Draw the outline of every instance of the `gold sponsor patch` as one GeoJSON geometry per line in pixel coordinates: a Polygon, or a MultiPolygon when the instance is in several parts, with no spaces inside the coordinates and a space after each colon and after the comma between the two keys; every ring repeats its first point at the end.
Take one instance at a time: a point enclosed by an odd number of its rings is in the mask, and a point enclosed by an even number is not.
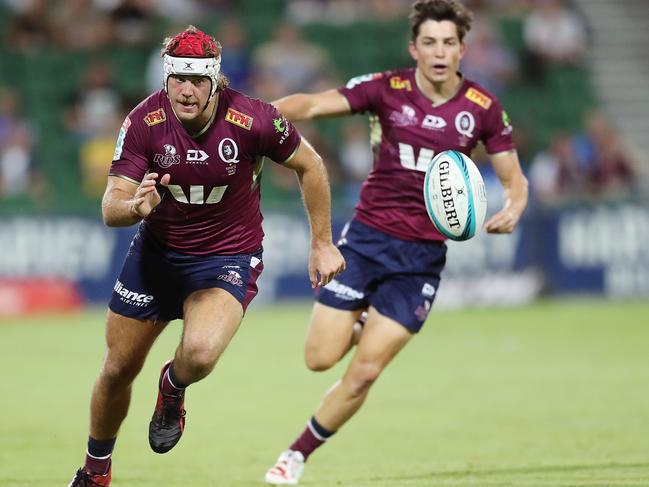
{"type": "Polygon", "coordinates": [[[163,108],[159,108],[158,110],[151,112],[147,113],[144,119],[145,123],[149,126],[153,126],[166,121],[166,116],[165,112],[163,108]]]}
{"type": "Polygon", "coordinates": [[[484,108],[485,109],[489,109],[492,103],[492,99],[486,95],[475,88],[471,87],[465,94],[466,98],[484,108]]]}
{"type": "Polygon", "coordinates": [[[253,117],[240,112],[235,110],[229,107],[225,117],[227,121],[243,128],[247,130],[251,130],[254,119],[253,117]]]}
{"type": "Polygon", "coordinates": [[[412,88],[410,80],[403,80],[398,76],[394,76],[390,78],[390,86],[392,89],[399,90],[405,89],[408,91],[412,91],[412,88]]]}

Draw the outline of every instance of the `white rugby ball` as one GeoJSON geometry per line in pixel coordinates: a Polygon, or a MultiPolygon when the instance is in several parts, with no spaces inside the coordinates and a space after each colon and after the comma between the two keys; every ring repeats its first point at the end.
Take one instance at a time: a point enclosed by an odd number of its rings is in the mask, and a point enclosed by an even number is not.
{"type": "Polygon", "coordinates": [[[481,175],[474,162],[467,156],[457,151],[449,150],[437,154],[431,162],[426,172],[423,191],[425,203],[428,215],[435,226],[441,234],[450,239],[460,241],[467,240],[475,236],[482,227],[484,222],[487,208],[487,201],[485,185],[481,175]]]}

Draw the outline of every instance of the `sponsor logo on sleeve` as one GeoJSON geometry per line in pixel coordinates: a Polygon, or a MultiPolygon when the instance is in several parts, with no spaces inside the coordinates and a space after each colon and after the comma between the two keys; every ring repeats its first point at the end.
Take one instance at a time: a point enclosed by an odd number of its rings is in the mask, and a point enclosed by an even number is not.
{"type": "Polygon", "coordinates": [[[124,121],[120,129],[116,143],[115,149],[113,157],[113,161],[119,160],[121,156],[123,150],[123,146],[126,135],[131,124],[131,119],[127,116],[124,121]]]}
{"type": "Polygon", "coordinates": [[[272,122],[276,133],[280,133],[282,135],[279,141],[280,146],[288,138],[290,131],[289,125],[284,117],[275,118],[272,122]]]}
{"type": "Polygon", "coordinates": [[[347,83],[346,86],[347,89],[351,89],[360,84],[366,82],[383,78],[383,73],[370,73],[351,78],[347,83]]]}
{"type": "Polygon", "coordinates": [[[407,91],[412,91],[412,86],[410,80],[406,79],[406,80],[401,79],[401,77],[397,76],[393,76],[389,79],[390,83],[390,87],[395,90],[401,90],[405,89],[407,91]]]}
{"type": "Polygon", "coordinates": [[[508,114],[503,109],[502,113],[502,117],[503,129],[501,132],[502,135],[508,135],[512,133],[513,128],[511,124],[511,120],[508,114]]]}
{"type": "Polygon", "coordinates": [[[166,116],[165,112],[163,108],[159,108],[159,109],[152,112],[147,113],[144,119],[145,123],[149,126],[153,126],[162,123],[166,121],[166,116]]]}
{"type": "Polygon", "coordinates": [[[252,124],[253,126],[254,117],[251,116],[238,111],[228,107],[228,110],[225,116],[225,120],[231,123],[247,130],[251,130],[252,124]]]}
{"type": "Polygon", "coordinates": [[[480,106],[485,109],[489,109],[492,103],[492,99],[480,91],[472,87],[468,89],[465,95],[466,98],[480,106]]]}

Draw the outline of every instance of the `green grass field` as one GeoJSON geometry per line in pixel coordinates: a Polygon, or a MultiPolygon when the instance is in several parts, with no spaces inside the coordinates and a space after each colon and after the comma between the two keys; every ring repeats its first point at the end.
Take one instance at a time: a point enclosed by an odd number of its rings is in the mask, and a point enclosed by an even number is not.
{"type": "MultiPolygon", "coordinates": [[[[364,408],[331,441],[312,456],[305,469],[302,485],[310,487],[529,486],[649,486],[649,303],[615,303],[593,300],[544,303],[517,309],[433,313],[420,335],[411,342],[375,385],[364,408]]],[[[343,364],[325,373],[310,373],[302,364],[302,345],[309,306],[254,307],[213,374],[189,389],[187,430],[180,444],[166,456],[150,452],[147,437],[148,422],[156,396],[156,383],[161,362],[173,353],[181,328],[178,321],[163,334],[136,383],[130,414],[123,426],[114,455],[113,486],[163,487],[261,486],[264,472],[302,429],[326,389],[341,375],[343,364]]],[[[0,487],[65,486],[83,460],[87,435],[89,394],[103,356],[103,311],[66,316],[0,320],[0,487]]]]}

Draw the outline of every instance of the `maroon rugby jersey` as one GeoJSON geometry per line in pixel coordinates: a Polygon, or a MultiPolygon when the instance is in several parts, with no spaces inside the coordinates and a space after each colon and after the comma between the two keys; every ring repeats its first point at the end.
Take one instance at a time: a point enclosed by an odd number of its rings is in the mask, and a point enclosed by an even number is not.
{"type": "Polygon", "coordinates": [[[260,202],[259,176],[264,155],[282,164],[295,153],[300,143],[300,136],[293,125],[283,118],[273,106],[228,88],[220,92],[214,121],[205,133],[193,138],[175,116],[164,89],[154,93],[137,106],[124,121],[117,142],[110,175],[121,176],[139,183],[147,172],[156,172],[161,176],[170,173],[169,187],[157,186],[163,200],[142,223],[163,244],[177,251],[194,255],[250,253],[260,248],[263,235],[260,202]]]}
{"type": "Polygon", "coordinates": [[[459,90],[453,98],[436,107],[419,91],[415,78],[415,67],[366,75],[354,78],[338,91],[347,98],[353,113],[369,112],[374,156],[373,168],[361,188],[360,200],[356,207],[356,219],[387,234],[406,240],[444,240],[427,215],[422,190],[426,170],[434,154],[451,149],[470,155],[480,139],[490,155],[514,148],[509,120],[498,100],[482,87],[468,80],[463,80],[459,90]]]}

